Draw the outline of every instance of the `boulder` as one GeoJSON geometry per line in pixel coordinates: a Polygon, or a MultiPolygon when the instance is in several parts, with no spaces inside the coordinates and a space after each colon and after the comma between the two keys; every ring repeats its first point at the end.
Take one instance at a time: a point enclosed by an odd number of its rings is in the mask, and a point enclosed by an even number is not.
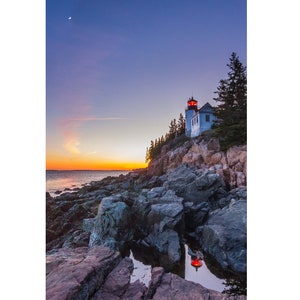
{"type": "Polygon", "coordinates": [[[146,295],[146,299],[153,299],[153,296],[155,293],[160,284],[162,277],[164,273],[164,269],[161,267],[155,267],[151,269],[151,281],[150,279],[148,290],[146,295]]]}
{"type": "Polygon", "coordinates": [[[193,282],[187,281],[175,274],[171,273],[167,273],[161,274],[160,272],[159,277],[159,283],[156,283],[156,288],[151,299],[156,300],[167,300],[171,299],[192,300],[228,300],[242,300],[246,299],[246,296],[229,296],[216,291],[211,290],[206,288],[199,284],[193,282]]]}
{"type": "Polygon", "coordinates": [[[139,243],[144,246],[156,249],[160,255],[166,255],[169,264],[178,263],[181,257],[180,245],[182,244],[184,229],[184,211],[182,202],[182,198],[177,197],[173,191],[169,190],[166,191],[164,187],[157,187],[148,191],[144,190],[136,199],[132,207],[132,211],[134,215],[135,225],[136,231],[135,236],[139,239],[139,243]]]}
{"type": "Polygon", "coordinates": [[[48,251],[55,248],[66,247],[80,247],[88,245],[88,236],[82,229],[82,221],[86,218],[94,218],[94,207],[95,199],[78,199],[78,194],[76,198],[74,193],[71,199],[67,196],[62,196],[54,198],[48,196],[46,200],[46,250],[48,251]]]}
{"type": "Polygon", "coordinates": [[[242,200],[247,201],[247,187],[243,186],[240,186],[240,187],[230,190],[227,194],[220,198],[217,203],[218,204],[218,208],[224,208],[224,207],[229,205],[232,200],[238,201],[236,200],[242,200]]]}
{"type": "Polygon", "coordinates": [[[236,273],[246,273],[247,240],[246,229],[246,209],[247,205],[245,200],[238,200],[232,199],[228,205],[211,213],[205,225],[201,226],[196,229],[196,236],[203,250],[214,257],[219,264],[226,270],[232,271],[236,273]]]}
{"type": "Polygon", "coordinates": [[[164,177],[164,188],[172,190],[179,196],[184,198],[184,201],[198,203],[210,201],[214,201],[215,198],[219,198],[219,194],[224,194],[225,184],[221,176],[212,170],[204,169],[199,169],[186,165],[182,165],[177,168],[173,170],[168,171],[164,177]]]}
{"type": "Polygon", "coordinates": [[[122,299],[127,300],[144,300],[145,298],[145,296],[144,296],[147,290],[147,288],[144,283],[143,283],[138,280],[131,283],[130,283],[125,293],[123,294],[122,299]]]}
{"type": "Polygon", "coordinates": [[[47,300],[80,299],[89,299],[100,287],[104,283],[105,279],[108,275],[121,260],[120,254],[105,247],[96,247],[89,249],[85,247],[80,247],[75,249],[61,249],[54,253],[47,255],[46,262],[46,286],[47,300]]]}
{"type": "Polygon", "coordinates": [[[121,247],[127,241],[131,240],[133,236],[133,231],[131,219],[131,213],[130,209],[126,203],[122,201],[121,195],[116,195],[112,196],[103,198],[99,207],[94,226],[92,233],[90,237],[89,246],[100,245],[106,245],[112,248],[117,249],[121,247]]]}
{"type": "Polygon", "coordinates": [[[245,145],[241,146],[234,146],[229,148],[226,153],[227,159],[227,160],[229,167],[232,167],[239,163],[242,165],[247,162],[247,146],[245,145]]]}
{"type": "Polygon", "coordinates": [[[102,292],[119,297],[121,297],[125,292],[129,286],[131,274],[133,270],[133,263],[131,259],[127,257],[125,257],[114,269],[107,277],[102,287],[102,292]]]}
{"type": "Polygon", "coordinates": [[[142,240],[142,245],[154,248],[159,254],[164,254],[166,257],[161,256],[161,263],[165,266],[171,266],[179,262],[181,258],[181,254],[180,241],[179,237],[176,231],[169,229],[162,231],[159,230],[159,226],[155,223],[153,230],[147,237],[142,240]]]}
{"type": "Polygon", "coordinates": [[[185,202],[184,205],[185,220],[185,224],[186,230],[190,231],[194,231],[197,227],[201,225],[206,221],[208,214],[210,210],[208,202],[202,202],[198,204],[194,204],[193,202],[185,202]]]}

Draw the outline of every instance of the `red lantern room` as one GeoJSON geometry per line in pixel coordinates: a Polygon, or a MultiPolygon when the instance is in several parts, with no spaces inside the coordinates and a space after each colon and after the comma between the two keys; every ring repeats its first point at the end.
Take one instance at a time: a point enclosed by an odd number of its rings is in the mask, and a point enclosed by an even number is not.
{"type": "Polygon", "coordinates": [[[195,100],[192,96],[187,102],[188,107],[187,107],[189,111],[190,109],[197,110],[198,108],[198,104],[197,100],[195,100]]]}

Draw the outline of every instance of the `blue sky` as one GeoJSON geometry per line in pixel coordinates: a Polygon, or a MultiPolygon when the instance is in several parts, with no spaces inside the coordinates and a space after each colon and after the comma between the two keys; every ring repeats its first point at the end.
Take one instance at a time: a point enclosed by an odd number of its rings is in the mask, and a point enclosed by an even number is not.
{"type": "MultiPolygon", "coordinates": [[[[70,168],[80,161],[89,161],[87,168],[91,168],[92,161],[98,161],[96,168],[101,168],[101,162],[112,161],[137,164],[144,163],[146,147],[154,140],[167,132],[170,121],[183,113],[188,98],[192,96],[198,100],[200,105],[209,102],[214,105],[213,97],[220,79],[227,77],[227,65],[231,52],[235,51],[246,66],[246,0],[217,1],[116,1],[69,1],[47,0],[46,5],[46,100],[47,134],[47,163],[55,160],[58,166],[60,161],[64,161],[64,168],[70,168]]],[[[49,168],[56,168],[53,163],[49,168]]]]}

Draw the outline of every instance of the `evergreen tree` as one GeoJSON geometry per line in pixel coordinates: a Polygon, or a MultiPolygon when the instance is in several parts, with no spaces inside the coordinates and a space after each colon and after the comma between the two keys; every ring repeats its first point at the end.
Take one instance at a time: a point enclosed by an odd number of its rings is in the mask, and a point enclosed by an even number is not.
{"type": "Polygon", "coordinates": [[[173,119],[170,124],[169,129],[169,139],[175,138],[177,131],[177,123],[176,119],[173,119]]]}
{"type": "Polygon", "coordinates": [[[154,148],[155,150],[154,145],[154,141],[152,140],[151,139],[149,151],[149,155],[150,161],[154,156],[154,148]]]}
{"type": "Polygon", "coordinates": [[[165,136],[164,140],[165,138],[165,142],[167,142],[169,138],[169,133],[166,133],[165,136]]]}
{"type": "Polygon", "coordinates": [[[148,146],[146,149],[145,162],[148,163],[146,162],[150,161],[150,154],[148,146]]]}
{"type": "Polygon", "coordinates": [[[154,144],[154,148],[157,148],[158,146],[158,139],[155,139],[154,144]]]}
{"type": "Polygon", "coordinates": [[[216,124],[216,133],[220,140],[222,150],[226,150],[230,146],[241,144],[245,144],[247,139],[247,80],[246,67],[243,66],[235,52],[233,52],[227,65],[229,67],[228,78],[220,80],[216,93],[219,96],[213,99],[220,104],[215,109],[215,114],[218,120],[216,124]]]}
{"type": "Polygon", "coordinates": [[[180,113],[177,125],[178,135],[181,135],[185,133],[185,118],[184,118],[182,113],[180,113]]]}
{"type": "Polygon", "coordinates": [[[146,152],[145,159],[146,163],[150,161],[161,153],[161,151],[162,147],[168,143],[172,142],[177,141],[182,142],[182,138],[180,141],[177,139],[184,134],[185,134],[185,119],[182,114],[180,114],[179,119],[177,122],[176,119],[171,120],[169,127],[169,132],[159,138],[155,139],[156,140],[150,142],[150,147],[146,147],[146,152]]]}

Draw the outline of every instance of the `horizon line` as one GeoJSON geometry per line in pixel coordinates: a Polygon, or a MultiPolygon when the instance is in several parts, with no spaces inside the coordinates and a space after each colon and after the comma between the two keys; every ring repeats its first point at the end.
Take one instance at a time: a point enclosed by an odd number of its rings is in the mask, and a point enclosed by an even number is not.
{"type": "Polygon", "coordinates": [[[146,169],[144,168],[135,168],[133,169],[44,169],[47,171],[132,171],[142,169],[146,169]]]}
{"type": "Polygon", "coordinates": [[[47,171],[126,171],[131,170],[133,169],[44,169],[47,171]]]}

